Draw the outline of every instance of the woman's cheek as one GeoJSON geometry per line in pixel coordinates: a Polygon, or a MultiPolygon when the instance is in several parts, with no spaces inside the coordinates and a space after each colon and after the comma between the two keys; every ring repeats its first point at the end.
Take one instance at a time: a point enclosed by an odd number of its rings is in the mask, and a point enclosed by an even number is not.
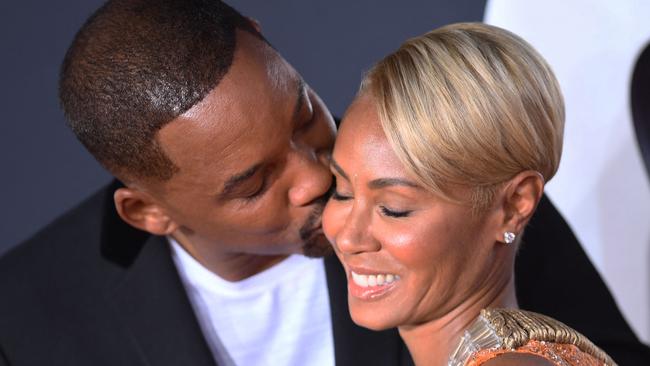
{"type": "Polygon", "coordinates": [[[403,222],[387,224],[373,225],[373,229],[376,239],[382,243],[382,248],[390,252],[397,259],[402,263],[412,265],[416,265],[422,262],[428,262],[434,257],[440,254],[439,236],[433,228],[435,224],[426,220],[407,220],[403,222]]]}

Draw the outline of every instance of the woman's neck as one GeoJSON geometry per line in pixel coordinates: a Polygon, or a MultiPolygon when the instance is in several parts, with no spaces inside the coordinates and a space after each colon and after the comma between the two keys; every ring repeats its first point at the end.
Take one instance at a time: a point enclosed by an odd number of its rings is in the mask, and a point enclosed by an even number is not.
{"type": "Polygon", "coordinates": [[[422,324],[399,327],[399,332],[410,352],[416,365],[436,366],[446,365],[451,352],[458,343],[463,332],[478,316],[483,308],[518,308],[515,292],[514,275],[511,273],[493,286],[485,288],[469,297],[453,310],[441,317],[422,324]]]}

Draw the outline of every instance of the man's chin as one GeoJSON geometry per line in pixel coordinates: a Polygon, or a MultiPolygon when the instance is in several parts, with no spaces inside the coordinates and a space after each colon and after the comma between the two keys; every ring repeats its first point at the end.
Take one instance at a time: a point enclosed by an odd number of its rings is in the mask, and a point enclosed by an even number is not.
{"type": "Polygon", "coordinates": [[[329,242],[323,234],[319,234],[307,240],[303,246],[302,254],[307,257],[314,258],[320,258],[328,256],[333,254],[333,248],[329,242]]]}

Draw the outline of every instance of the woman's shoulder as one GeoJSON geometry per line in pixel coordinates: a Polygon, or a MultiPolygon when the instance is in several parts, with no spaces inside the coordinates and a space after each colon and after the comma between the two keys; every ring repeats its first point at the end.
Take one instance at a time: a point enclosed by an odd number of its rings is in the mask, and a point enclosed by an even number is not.
{"type": "Polygon", "coordinates": [[[516,309],[484,309],[476,320],[465,332],[450,359],[450,365],[469,365],[473,366],[484,365],[508,365],[518,360],[518,364],[531,365],[615,365],[614,361],[603,351],[577,331],[550,317],[535,313],[516,309]]]}

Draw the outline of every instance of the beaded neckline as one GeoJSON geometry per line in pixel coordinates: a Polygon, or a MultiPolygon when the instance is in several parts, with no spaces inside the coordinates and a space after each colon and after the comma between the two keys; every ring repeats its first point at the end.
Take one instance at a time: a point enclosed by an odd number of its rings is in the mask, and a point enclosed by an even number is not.
{"type": "Polygon", "coordinates": [[[617,365],[614,361],[603,351],[581,334],[555,319],[536,313],[514,309],[483,309],[477,319],[463,333],[459,342],[449,358],[448,366],[465,366],[479,351],[488,350],[499,351],[497,350],[513,351],[531,341],[550,342],[560,344],[573,345],[606,365],[617,365]]]}

